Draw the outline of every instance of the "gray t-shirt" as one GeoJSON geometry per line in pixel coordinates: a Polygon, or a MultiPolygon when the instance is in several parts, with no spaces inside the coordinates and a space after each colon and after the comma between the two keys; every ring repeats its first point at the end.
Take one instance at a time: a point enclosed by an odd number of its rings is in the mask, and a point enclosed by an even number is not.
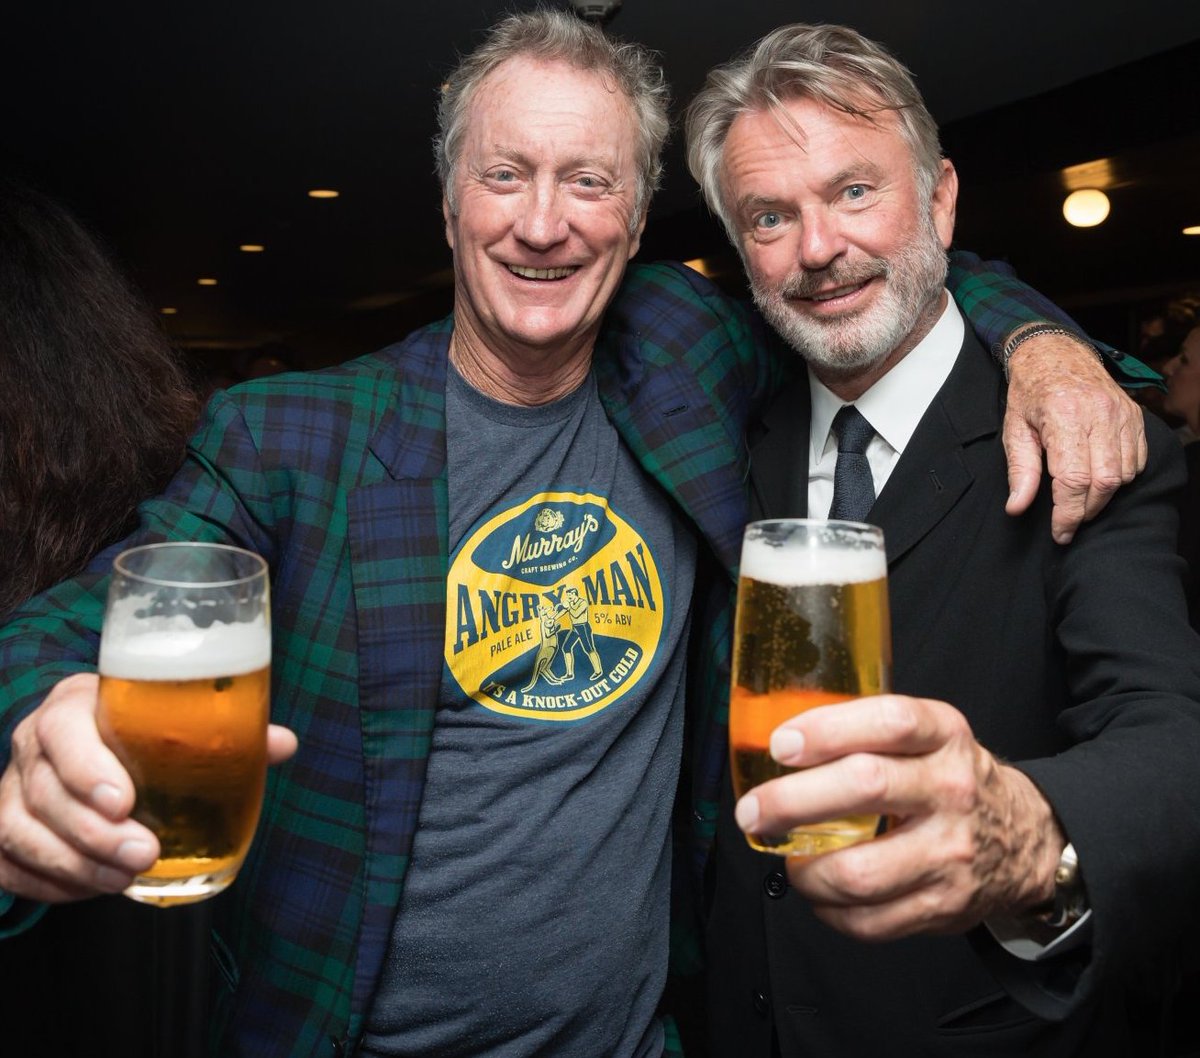
{"type": "Polygon", "coordinates": [[[654,1013],[665,981],[669,911],[670,820],[682,746],[684,646],[695,559],[695,540],[661,492],[637,466],[603,412],[593,378],[564,399],[538,409],[507,406],[483,397],[451,370],[446,391],[451,557],[447,589],[446,666],[415,847],[383,975],[369,1018],[362,1051],[365,1055],[652,1058],[663,1051],[662,1029],[654,1013]]]}

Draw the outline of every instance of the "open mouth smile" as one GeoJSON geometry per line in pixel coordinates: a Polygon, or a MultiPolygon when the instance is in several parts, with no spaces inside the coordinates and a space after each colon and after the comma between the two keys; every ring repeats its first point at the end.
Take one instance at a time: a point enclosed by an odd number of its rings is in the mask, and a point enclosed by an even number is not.
{"type": "Polygon", "coordinates": [[[525,279],[541,281],[552,280],[560,280],[571,276],[578,270],[578,266],[563,266],[552,268],[538,268],[514,265],[507,265],[508,269],[512,274],[525,279]]]}

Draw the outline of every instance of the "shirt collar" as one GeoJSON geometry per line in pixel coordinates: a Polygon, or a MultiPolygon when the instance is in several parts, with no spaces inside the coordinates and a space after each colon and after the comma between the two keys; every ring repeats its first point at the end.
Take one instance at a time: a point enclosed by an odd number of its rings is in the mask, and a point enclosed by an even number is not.
{"type": "MultiPolygon", "coordinates": [[[[941,316],[924,338],[906,355],[854,402],[882,439],[896,452],[903,451],[932,400],[950,373],[961,349],[965,331],[964,321],[952,297],[947,296],[941,316]]],[[[830,434],[833,419],[845,402],[818,380],[809,367],[808,372],[811,392],[810,466],[815,466],[831,441],[830,434]]]]}

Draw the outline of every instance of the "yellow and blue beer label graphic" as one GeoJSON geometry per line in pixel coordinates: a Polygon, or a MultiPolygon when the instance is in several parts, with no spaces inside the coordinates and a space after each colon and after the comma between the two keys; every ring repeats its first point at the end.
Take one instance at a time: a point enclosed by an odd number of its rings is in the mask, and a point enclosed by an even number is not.
{"type": "Polygon", "coordinates": [[[447,590],[445,661],[453,678],[466,695],[491,711],[528,718],[568,721],[587,717],[617,702],[642,680],[653,663],[667,627],[663,589],[657,565],[647,541],[600,496],[587,493],[545,492],[486,518],[462,543],[451,560],[447,590]]]}

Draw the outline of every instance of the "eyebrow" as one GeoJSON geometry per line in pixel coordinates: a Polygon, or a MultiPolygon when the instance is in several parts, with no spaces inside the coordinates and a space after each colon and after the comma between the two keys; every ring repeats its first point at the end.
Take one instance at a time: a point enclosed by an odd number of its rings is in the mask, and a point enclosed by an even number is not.
{"type": "MultiPolygon", "coordinates": [[[[569,157],[559,166],[559,170],[571,170],[579,168],[596,169],[615,177],[618,173],[618,166],[614,158],[597,154],[589,155],[580,155],[569,157]]],[[[520,149],[494,143],[492,149],[502,161],[521,166],[532,164],[527,154],[520,149]]]]}
{"type": "MultiPolygon", "coordinates": [[[[844,185],[864,180],[878,182],[886,177],[886,171],[872,162],[864,160],[845,167],[825,181],[824,186],[828,191],[844,185]]],[[[740,197],[735,204],[736,215],[744,215],[763,208],[776,208],[781,200],[779,196],[772,196],[754,193],[740,197]]]]}
{"type": "Polygon", "coordinates": [[[825,182],[828,189],[865,179],[874,182],[878,182],[886,177],[886,172],[873,162],[865,160],[845,167],[825,182]]]}

